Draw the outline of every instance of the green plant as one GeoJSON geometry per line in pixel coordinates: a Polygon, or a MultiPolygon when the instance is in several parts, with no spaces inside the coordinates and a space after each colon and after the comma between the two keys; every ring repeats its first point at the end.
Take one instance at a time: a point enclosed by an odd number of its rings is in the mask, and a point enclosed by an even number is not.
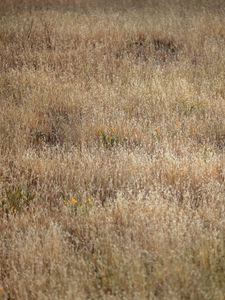
{"type": "Polygon", "coordinates": [[[22,210],[27,208],[30,204],[30,202],[34,199],[35,195],[29,191],[25,186],[25,188],[19,185],[18,186],[14,186],[10,187],[5,190],[5,198],[2,202],[2,206],[3,210],[4,211],[8,214],[9,213],[13,213],[13,214],[21,212],[22,210]]]}
{"type": "Polygon", "coordinates": [[[107,148],[111,148],[117,145],[118,145],[119,141],[119,139],[117,135],[113,132],[109,133],[103,132],[105,131],[100,131],[98,134],[99,139],[103,145],[107,148]]]}

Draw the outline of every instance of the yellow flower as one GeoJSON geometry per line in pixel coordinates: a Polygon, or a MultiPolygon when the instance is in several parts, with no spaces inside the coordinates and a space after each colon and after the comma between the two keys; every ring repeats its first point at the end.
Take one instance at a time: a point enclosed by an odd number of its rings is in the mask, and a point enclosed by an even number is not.
{"type": "Polygon", "coordinates": [[[71,200],[71,203],[76,204],[77,204],[77,202],[76,198],[73,197],[71,200]]]}
{"type": "Polygon", "coordinates": [[[73,197],[69,199],[64,201],[64,205],[68,207],[69,206],[73,205],[77,205],[78,203],[77,199],[74,197],[73,197]]]}

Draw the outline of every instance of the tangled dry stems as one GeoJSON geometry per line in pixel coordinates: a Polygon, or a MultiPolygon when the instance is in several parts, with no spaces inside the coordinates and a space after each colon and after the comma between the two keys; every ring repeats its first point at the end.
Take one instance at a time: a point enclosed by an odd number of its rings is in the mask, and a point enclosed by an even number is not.
{"type": "Polygon", "coordinates": [[[224,85],[225,51],[224,5],[218,1],[201,3],[196,1],[178,2],[128,1],[101,1],[17,1],[13,0],[0,3],[0,98],[1,104],[0,129],[0,298],[9,299],[224,299],[225,289],[225,213],[224,160],[225,132],[225,89],[224,85]],[[64,201],[71,198],[78,199],[79,207],[64,206],[64,201]],[[90,207],[84,203],[92,198],[90,207]]]}

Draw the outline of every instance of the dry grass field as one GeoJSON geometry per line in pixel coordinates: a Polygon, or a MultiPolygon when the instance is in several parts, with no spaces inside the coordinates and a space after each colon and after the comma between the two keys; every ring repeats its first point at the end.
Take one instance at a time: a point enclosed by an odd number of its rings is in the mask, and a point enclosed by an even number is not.
{"type": "Polygon", "coordinates": [[[0,300],[95,299],[150,299],[225,300],[225,293],[225,6],[224,1],[170,0],[150,1],[126,0],[117,1],[89,0],[0,0],[0,247],[0,300]]]}

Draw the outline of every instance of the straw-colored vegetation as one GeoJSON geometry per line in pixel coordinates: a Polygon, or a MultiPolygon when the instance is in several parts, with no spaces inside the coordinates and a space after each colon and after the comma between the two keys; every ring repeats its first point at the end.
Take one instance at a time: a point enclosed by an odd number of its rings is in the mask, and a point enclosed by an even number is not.
{"type": "Polygon", "coordinates": [[[144,1],[8,0],[0,2],[0,255],[0,299],[42,300],[47,299],[191,299],[223,300],[225,296],[225,56],[225,1],[144,1]]]}

